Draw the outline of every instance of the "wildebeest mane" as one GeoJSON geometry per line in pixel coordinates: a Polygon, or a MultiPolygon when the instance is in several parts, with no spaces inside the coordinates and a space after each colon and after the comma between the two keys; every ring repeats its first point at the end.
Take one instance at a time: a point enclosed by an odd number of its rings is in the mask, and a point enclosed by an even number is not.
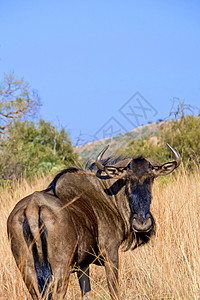
{"type": "MultiPolygon", "coordinates": [[[[128,155],[124,155],[122,154],[118,156],[113,155],[106,158],[102,160],[101,161],[102,165],[114,165],[121,161],[125,160],[129,158],[131,159],[132,157],[128,155]]],[[[92,172],[96,172],[98,169],[95,162],[91,160],[90,160],[86,163],[85,168],[85,169],[90,171],[92,172]]],[[[136,158],[137,160],[137,157],[136,158]]]]}
{"type": "MultiPolygon", "coordinates": [[[[95,173],[98,169],[95,162],[93,160],[89,160],[85,165],[86,166],[82,168],[74,167],[69,167],[63,170],[57,174],[49,185],[43,192],[47,192],[51,190],[52,188],[54,191],[57,182],[59,178],[63,175],[67,173],[71,173],[81,171],[89,171],[93,173],[95,173]]],[[[122,154],[118,156],[110,156],[105,159],[102,160],[102,164],[105,165],[114,165],[119,162],[127,159],[128,158],[137,160],[138,159],[143,159],[143,157],[142,155],[138,156],[132,158],[131,156],[123,155],[122,154]]]]}
{"type": "MultiPolygon", "coordinates": [[[[98,169],[95,162],[93,160],[89,160],[85,165],[86,166],[82,168],[74,167],[69,167],[63,170],[56,175],[49,185],[43,192],[47,192],[51,190],[53,190],[53,191],[56,197],[55,189],[56,185],[56,184],[59,178],[63,175],[67,173],[71,173],[81,171],[89,171],[93,173],[95,173],[98,169]]],[[[129,156],[120,155],[118,156],[110,156],[107,158],[102,160],[102,164],[105,165],[113,165],[120,161],[122,161],[128,158],[132,158],[129,156]]]]}

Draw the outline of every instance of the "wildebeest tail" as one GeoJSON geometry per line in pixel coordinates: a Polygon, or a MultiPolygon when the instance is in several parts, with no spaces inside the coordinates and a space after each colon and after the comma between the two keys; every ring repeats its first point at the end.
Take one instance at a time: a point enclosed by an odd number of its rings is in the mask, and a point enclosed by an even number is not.
{"type": "Polygon", "coordinates": [[[35,198],[37,197],[37,192],[35,196],[34,194],[24,213],[23,232],[24,238],[29,248],[32,252],[36,274],[37,276],[38,288],[43,298],[46,293],[47,293],[46,299],[50,300],[52,297],[52,281],[53,277],[52,276],[52,272],[50,264],[48,260],[48,256],[47,237],[48,234],[47,229],[40,215],[40,208],[35,198]]]}

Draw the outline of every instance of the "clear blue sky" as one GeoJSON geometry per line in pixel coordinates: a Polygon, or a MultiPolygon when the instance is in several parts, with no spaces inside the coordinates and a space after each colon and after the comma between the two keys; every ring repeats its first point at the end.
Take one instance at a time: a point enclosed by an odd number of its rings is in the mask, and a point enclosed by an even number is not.
{"type": "Polygon", "coordinates": [[[168,116],[174,97],[178,97],[191,105],[200,106],[200,1],[155,1],[113,0],[91,1],[43,0],[37,1],[8,0],[0,2],[0,77],[2,81],[4,73],[13,72],[30,83],[31,87],[37,89],[42,101],[41,116],[57,125],[61,123],[71,134],[71,138],[75,142],[81,131],[83,140],[91,140],[109,135],[109,133],[130,130],[139,125],[168,116]]]}

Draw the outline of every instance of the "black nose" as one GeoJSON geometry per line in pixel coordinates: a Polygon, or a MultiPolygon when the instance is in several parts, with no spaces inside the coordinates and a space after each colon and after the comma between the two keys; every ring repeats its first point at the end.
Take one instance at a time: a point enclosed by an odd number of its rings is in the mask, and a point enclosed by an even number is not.
{"type": "Polygon", "coordinates": [[[134,231],[139,232],[149,232],[152,228],[152,223],[153,225],[152,219],[150,214],[145,215],[141,213],[137,214],[134,214],[133,216],[132,227],[134,231]]]}
{"type": "Polygon", "coordinates": [[[143,224],[146,218],[145,214],[143,213],[139,213],[137,216],[138,222],[141,222],[139,223],[143,224]]]}

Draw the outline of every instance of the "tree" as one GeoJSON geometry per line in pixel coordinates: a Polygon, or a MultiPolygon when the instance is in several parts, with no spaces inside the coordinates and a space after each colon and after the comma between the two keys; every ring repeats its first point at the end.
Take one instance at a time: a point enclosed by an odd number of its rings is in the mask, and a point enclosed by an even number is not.
{"type": "Polygon", "coordinates": [[[162,152],[163,150],[166,155],[166,151],[163,146],[167,142],[171,144],[171,145],[178,150],[182,157],[183,162],[190,168],[194,167],[194,163],[199,166],[200,164],[200,117],[188,114],[186,117],[183,113],[180,119],[174,119],[169,122],[167,122],[160,127],[158,134],[158,142],[159,140],[158,146],[162,148],[162,152]]]}
{"type": "Polygon", "coordinates": [[[24,120],[26,121],[15,121],[12,126],[9,126],[6,138],[2,141],[1,146],[0,167],[1,171],[0,176],[0,182],[6,182],[14,179],[18,179],[22,176],[30,177],[39,172],[46,173],[55,169],[57,170],[66,167],[66,165],[73,165],[77,163],[78,158],[76,153],[74,153],[72,144],[67,132],[63,128],[59,131],[56,126],[52,125],[51,122],[47,122],[41,118],[36,124],[32,121],[24,120]]]}
{"type": "Polygon", "coordinates": [[[33,118],[36,114],[41,104],[39,96],[36,90],[31,89],[29,83],[24,81],[23,78],[18,78],[11,74],[5,74],[4,79],[2,83],[0,83],[0,134],[5,133],[8,128],[12,125],[14,121],[23,119],[28,118],[33,118]]]}

